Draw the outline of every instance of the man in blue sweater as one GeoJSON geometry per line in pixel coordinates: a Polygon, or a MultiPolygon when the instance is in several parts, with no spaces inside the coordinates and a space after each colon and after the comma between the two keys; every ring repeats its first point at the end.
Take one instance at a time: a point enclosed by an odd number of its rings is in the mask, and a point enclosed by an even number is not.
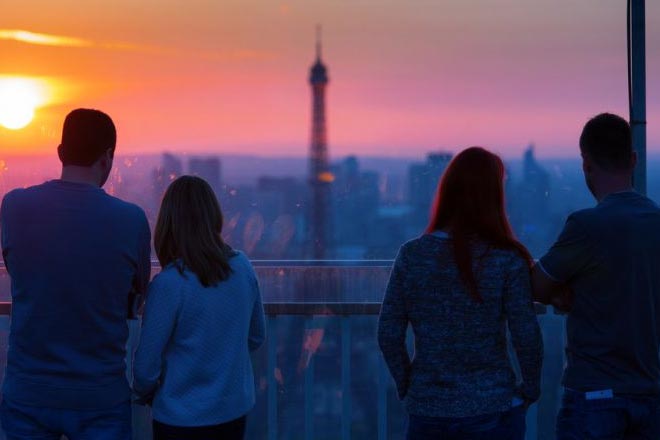
{"type": "Polygon", "coordinates": [[[144,212],[138,207],[108,195],[101,188],[106,181],[112,167],[116,141],[116,129],[109,116],[97,110],[76,109],[66,117],[58,153],[62,164],[61,179],[24,189],[14,190],[5,196],[0,209],[0,222],[3,256],[11,278],[12,314],[6,373],[2,393],[1,421],[8,440],[29,439],[58,439],[65,434],[69,440],[122,440],[131,438],[130,391],[126,377],[125,348],[128,335],[127,319],[132,308],[132,298],[144,292],[150,276],[150,231],[144,212]]]}

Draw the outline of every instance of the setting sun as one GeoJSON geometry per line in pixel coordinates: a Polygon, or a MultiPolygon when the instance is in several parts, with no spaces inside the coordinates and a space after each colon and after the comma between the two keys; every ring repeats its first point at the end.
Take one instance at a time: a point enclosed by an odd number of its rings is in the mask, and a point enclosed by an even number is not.
{"type": "Polygon", "coordinates": [[[44,102],[44,94],[41,86],[37,81],[23,78],[0,78],[0,125],[8,129],[17,130],[21,129],[28,125],[32,120],[34,116],[36,108],[44,102]]]}

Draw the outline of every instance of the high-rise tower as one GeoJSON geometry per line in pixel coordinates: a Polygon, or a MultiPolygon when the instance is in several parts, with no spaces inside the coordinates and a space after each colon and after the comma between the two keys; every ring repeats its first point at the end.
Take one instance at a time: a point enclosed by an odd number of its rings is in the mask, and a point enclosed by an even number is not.
{"type": "Polygon", "coordinates": [[[328,243],[330,223],[330,185],[334,179],[329,169],[326,127],[325,102],[325,93],[328,82],[327,70],[321,59],[321,50],[320,29],[317,29],[316,60],[311,68],[309,79],[312,91],[312,128],[311,135],[309,179],[311,194],[310,213],[309,218],[310,222],[310,240],[312,245],[311,256],[315,259],[321,259],[328,258],[328,243]]]}

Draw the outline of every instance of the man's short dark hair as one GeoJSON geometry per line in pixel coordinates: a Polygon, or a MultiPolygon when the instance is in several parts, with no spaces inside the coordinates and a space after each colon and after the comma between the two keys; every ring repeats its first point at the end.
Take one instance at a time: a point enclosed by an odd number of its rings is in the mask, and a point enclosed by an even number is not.
{"type": "Polygon", "coordinates": [[[626,120],[614,114],[608,113],[601,113],[588,121],[584,126],[579,142],[581,151],[586,154],[599,166],[608,171],[624,171],[630,168],[633,152],[631,131],[630,126],[626,120]]]}
{"type": "Polygon", "coordinates": [[[109,149],[115,150],[116,142],[116,128],[111,118],[106,114],[98,110],[81,108],[72,111],[66,116],[63,127],[61,144],[58,149],[58,153],[63,165],[70,165],[90,167],[109,149]]]}

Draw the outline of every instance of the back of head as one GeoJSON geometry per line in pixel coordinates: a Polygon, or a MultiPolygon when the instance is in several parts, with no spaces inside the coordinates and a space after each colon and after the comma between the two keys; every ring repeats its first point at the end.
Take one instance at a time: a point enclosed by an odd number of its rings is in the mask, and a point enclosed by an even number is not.
{"type": "Polygon", "coordinates": [[[63,127],[61,144],[58,148],[59,158],[64,166],[78,166],[87,167],[91,166],[109,149],[114,150],[116,143],[116,128],[111,118],[106,114],[98,110],[81,108],[72,111],[66,116],[63,127]]]}
{"type": "Polygon", "coordinates": [[[429,225],[426,231],[446,230],[451,234],[455,260],[462,280],[469,293],[476,301],[481,302],[482,298],[477,289],[476,277],[472,269],[472,256],[470,242],[473,236],[496,248],[517,250],[531,265],[531,258],[527,250],[514,237],[505,210],[503,181],[505,174],[504,164],[498,156],[480,147],[471,147],[459,153],[450,163],[439,184],[429,225]]]}
{"type": "Polygon", "coordinates": [[[609,113],[601,113],[588,121],[585,125],[579,140],[581,152],[590,158],[594,163],[607,172],[616,173],[631,171],[633,162],[633,155],[631,129],[627,121],[619,116],[609,113]]]}
{"type": "Polygon", "coordinates": [[[446,229],[467,234],[474,234],[487,240],[507,233],[504,209],[504,192],[503,188],[504,166],[500,158],[496,155],[480,147],[470,147],[457,155],[450,163],[444,173],[438,187],[431,220],[428,230],[446,229]]]}
{"type": "Polygon", "coordinates": [[[216,196],[209,184],[203,179],[193,176],[181,176],[170,184],[164,195],[154,233],[154,242],[155,250],[162,267],[174,262],[181,273],[185,267],[195,273],[204,286],[210,286],[229,277],[231,269],[228,261],[233,252],[229,246],[224,243],[221,237],[223,218],[216,196]]]}

